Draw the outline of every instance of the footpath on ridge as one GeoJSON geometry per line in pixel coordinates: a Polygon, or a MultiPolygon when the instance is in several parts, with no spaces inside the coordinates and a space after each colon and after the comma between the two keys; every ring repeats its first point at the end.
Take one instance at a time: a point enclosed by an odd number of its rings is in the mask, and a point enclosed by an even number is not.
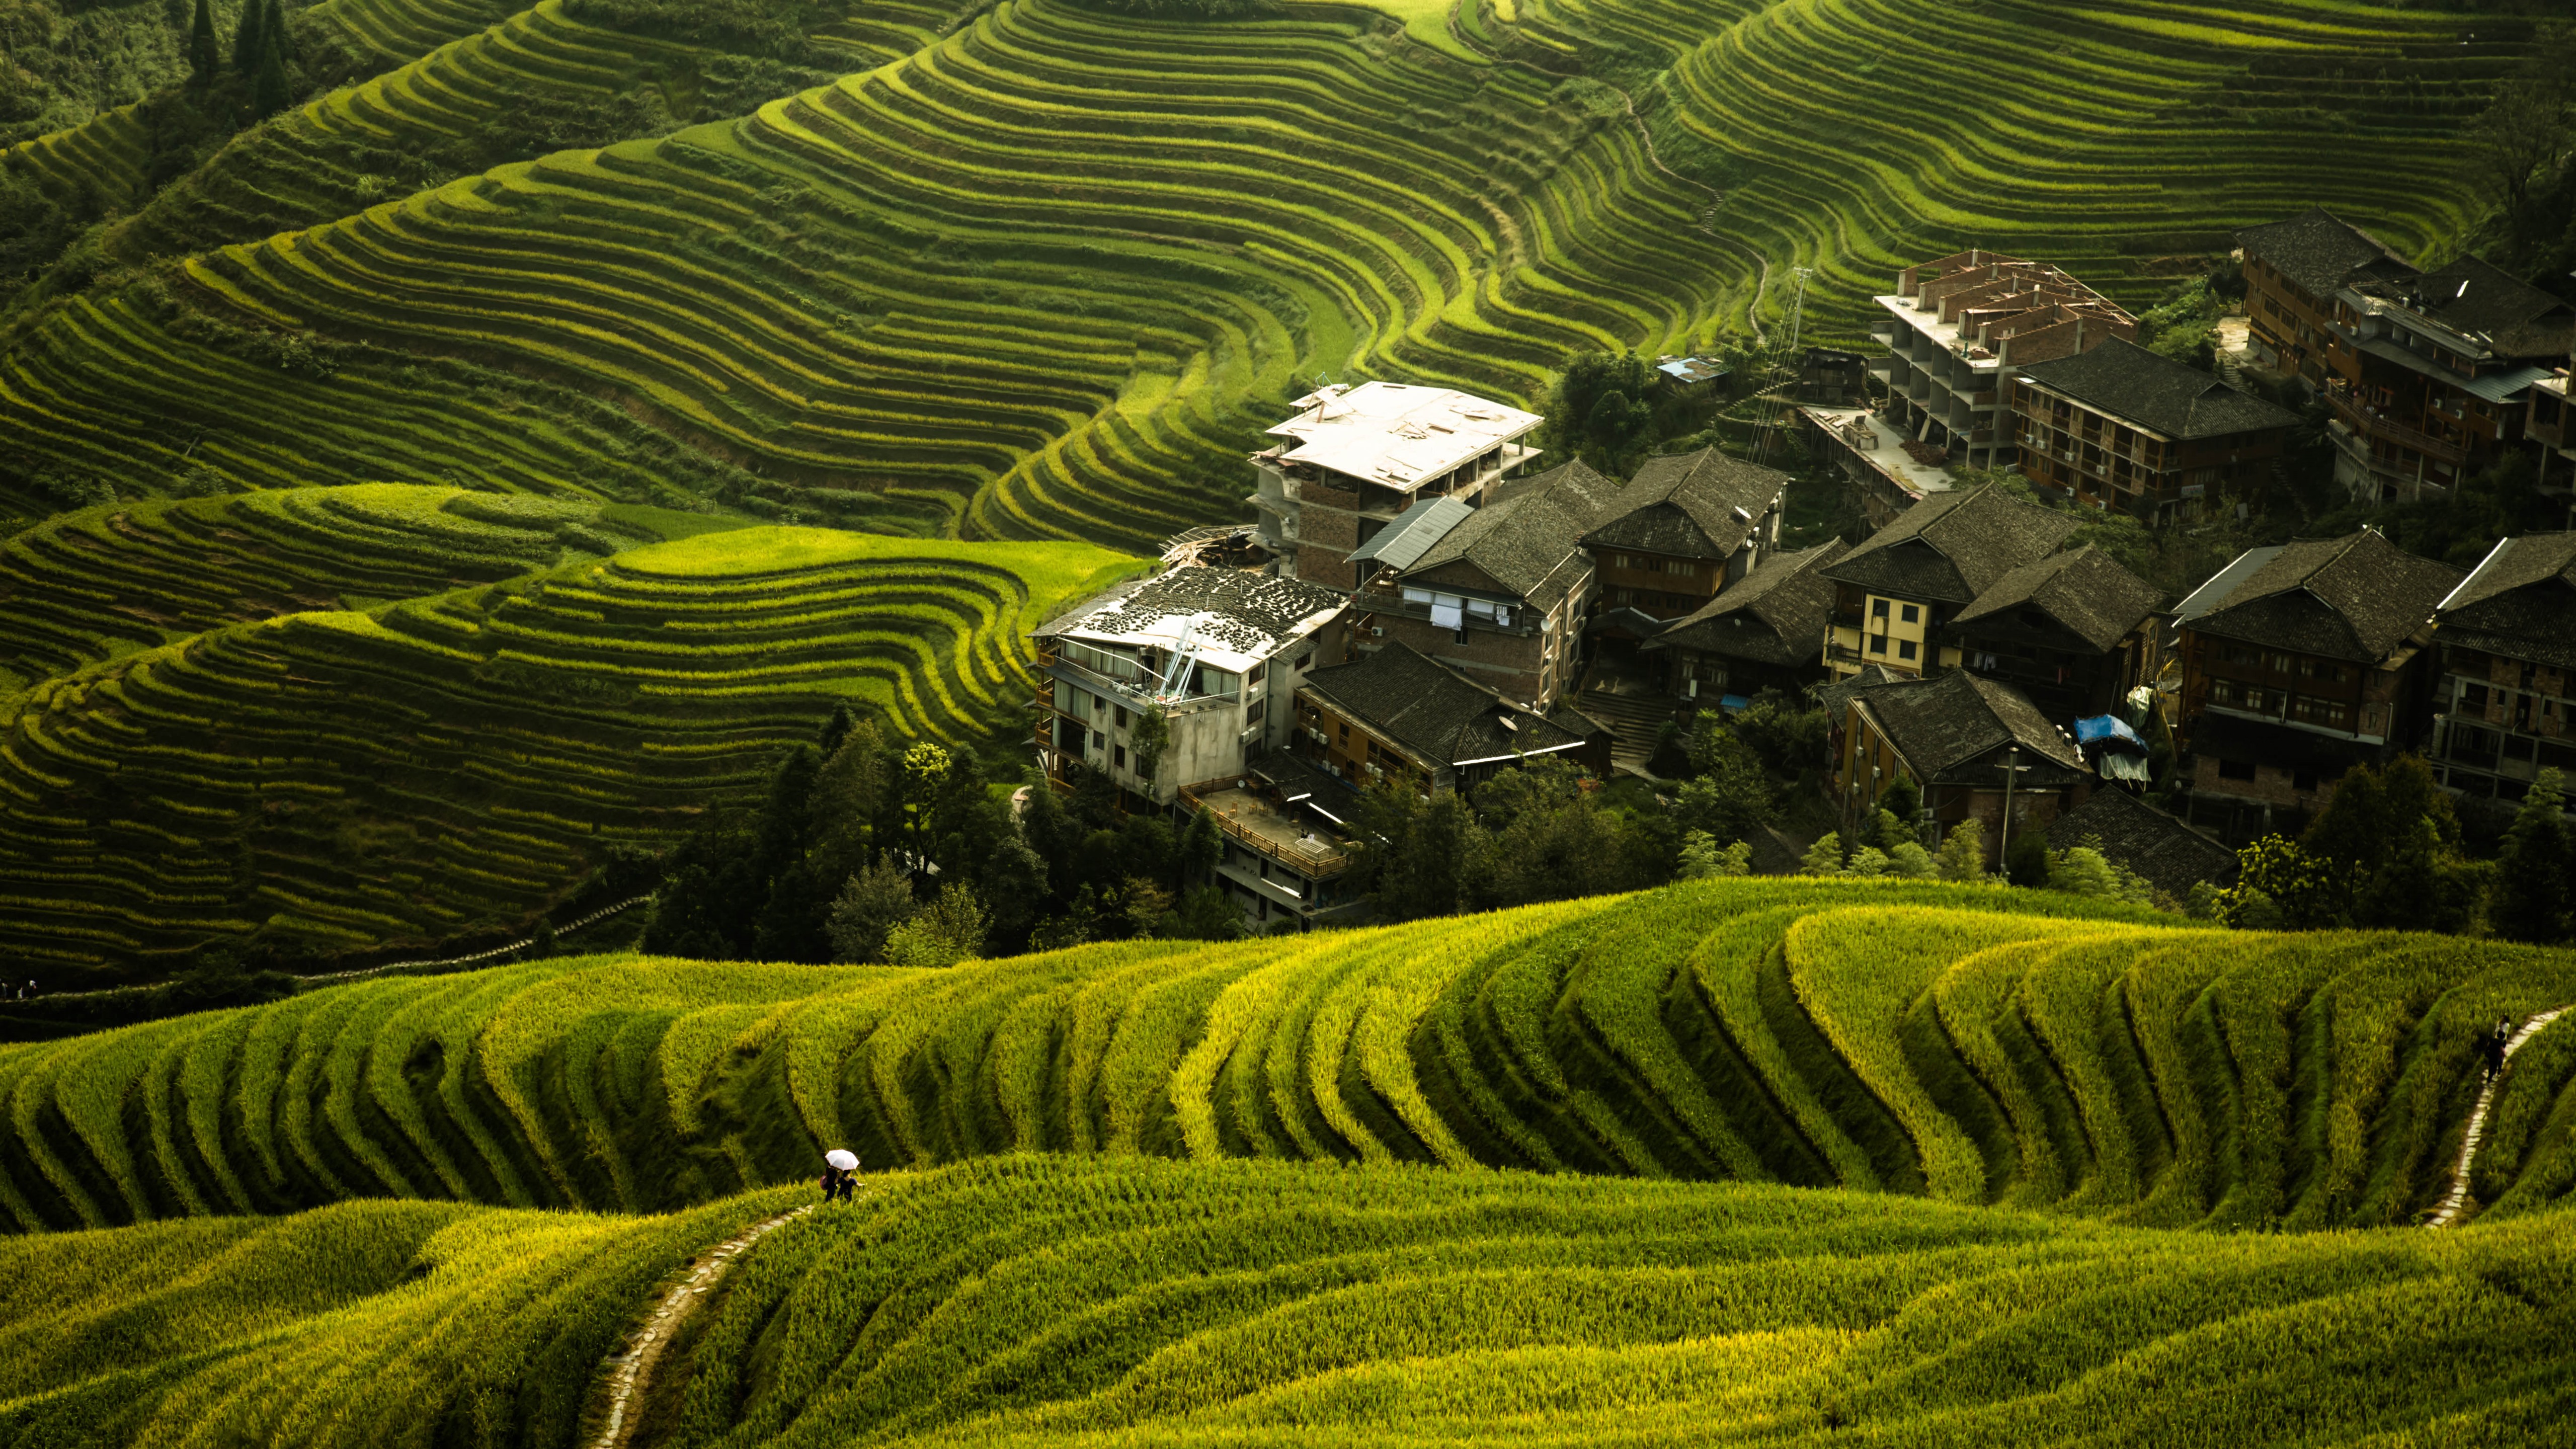
{"type": "MultiPolygon", "coordinates": [[[[2471,1169],[2497,1086],[2502,1082],[2505,1068],[2501,1066],[2483,1085],[2468,1124],[2462,1146],[2452,1170],[2450,1191],[2425,1226],[2438,1228],[2455,1224],[2467,1202],[2471,1169]]],[[[2513,1053],[2546,1026],[2572,1008],[2564,1006],[2529,1018],[2509,1037],[2504,1049],[2504,1065],[2509,1065],[2513,1053]]]]}
{"type": "Polygon", "coordinates": [[[704,1305],[706,1298],[740,1257],[769,1232],[814,1210],[814,1204],[808,1204],[758,1223],[710,1252],[696,1270],[665,1293],[643,1326],[614,1360],[616,1366],[608,1382],[608,1417],[593,1449],[622,1449],[631,1436],[630,1404],[638,1409],[651,1388],[652,1375],[675,1332],[704,1305]]]}

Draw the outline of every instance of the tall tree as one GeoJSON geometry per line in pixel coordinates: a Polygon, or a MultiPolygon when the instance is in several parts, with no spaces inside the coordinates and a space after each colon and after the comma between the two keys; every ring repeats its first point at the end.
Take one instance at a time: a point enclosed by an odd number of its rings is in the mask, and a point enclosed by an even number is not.
{"type": "Polygon", "coordinates": [[[220,47],[211,12],[210,0],[195,0],[189,50],[193,85],[201,88],[212,82],[220,68],[221,60],[220,47]]]}
{"type": "Polygon", "coordinates": [[[275,115],[287,108],[293,98],[286,72],[281,40],[275,30],[263,25],[263,54],[253,80],[253,114],[262,119],[275,115]]]}
{"type": "Polygon", "coordinates": [[[2503,842],[2492,919],[2494,930],[2510,939],[2550,944],[2566,938],[2569,923],[2571,848],[2570,831],[2562,814],[2563,780],[2557,768],[2543,768],[2537,776],[2503,842]]]}
{"type": "Polygon", "coordinates": [[[1474,825],[1464,805],[1453,792],[1444,791],[1428,801],[1401,785],[1380,781],[1361,798],[1351,878],[1371,902],[1379,920],[1398,921],[1453,913],[1459,908],[1461,875],[1468,835],[1474,825]]]}
{"type": "Polygon", "coordinates": [[[265,0],[243,0],[233,39],[232,67],[243,76],[256,76],[267,53],[265,26],[267,11],[265,0]]]}

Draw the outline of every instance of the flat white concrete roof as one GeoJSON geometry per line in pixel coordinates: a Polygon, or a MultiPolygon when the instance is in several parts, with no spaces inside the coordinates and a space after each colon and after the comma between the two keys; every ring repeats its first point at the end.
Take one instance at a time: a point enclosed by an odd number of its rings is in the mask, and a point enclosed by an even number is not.
{"type": "Polygon", "coordinates": [[[1865,463],[1917,498],[1953,490],[1955,483],[1945,468],[1918,463],[1903,450],[1904,435],[1868,409],[1806,405],[1800,411],[1839,436],[1849,436],[1857,429],[1859,445],[1853,450],[1865,463]]]}
{"type": "Polygon", "coordinates": [[[1360,386],[1328,385],[1296,400],[1297,415],[1265,431],[1290,440],[1281,461],[1305,464],[1407,492],[1537,428],[1543,417],[1451,389],[1371,381],[1360,386]]]}
{"type": "Polygon", "coordinates": [[[1961,349],[1959,324],[1941,321],[1937,311],[1917,310],[1915,299],[1889,294],[1874,299],[1897,318],[1979,373],[1999,370],[1999,361],[1991,356],[1982,359],[1967,357],[1961,349]]]}

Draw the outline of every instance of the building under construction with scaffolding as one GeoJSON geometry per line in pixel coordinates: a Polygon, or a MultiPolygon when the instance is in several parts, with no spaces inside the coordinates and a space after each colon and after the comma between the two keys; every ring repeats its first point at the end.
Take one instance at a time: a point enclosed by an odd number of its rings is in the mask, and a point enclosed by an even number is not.
{"type": "Polygon", "coordinates": [[[1894,292],[1874,299],[1887,313],[1872,333],[1890,352],[1878,365],[1892,394],[1882,418],[1901,437],[1947,454],[1943,462],[1974,467],[2006,466],[2017,460],[2008,386],[2023,366],[2082,354],[2114,338],[2136,341],[2137,321],[2129,313],[2053,265],[1973,249],[1902,270],[1894,292]]]}

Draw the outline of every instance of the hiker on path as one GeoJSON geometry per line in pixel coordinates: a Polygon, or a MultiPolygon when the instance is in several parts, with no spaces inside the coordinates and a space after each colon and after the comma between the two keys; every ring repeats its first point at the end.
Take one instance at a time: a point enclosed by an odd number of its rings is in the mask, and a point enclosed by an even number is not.
{"type": "Polygon", "coordinates": [[[833,1149],[826,1153],[826,1166],[821,1181],[823,1201],[827,1203],[837,1200],[847,1202],[853,1199],[859,1162],[854,1154],[845,1149],[833,1149]]]}
{"type": "Polygon", "coordinates": [[[2494,1028],[2480,1035],[2479,1050],[2484,1063],[2483,1083],[2491,1083],[2500,1073],[2506,1060],[2506,1049],[2510,1039],[2510,1020],[2502,1021],[2494,1028]]]}

